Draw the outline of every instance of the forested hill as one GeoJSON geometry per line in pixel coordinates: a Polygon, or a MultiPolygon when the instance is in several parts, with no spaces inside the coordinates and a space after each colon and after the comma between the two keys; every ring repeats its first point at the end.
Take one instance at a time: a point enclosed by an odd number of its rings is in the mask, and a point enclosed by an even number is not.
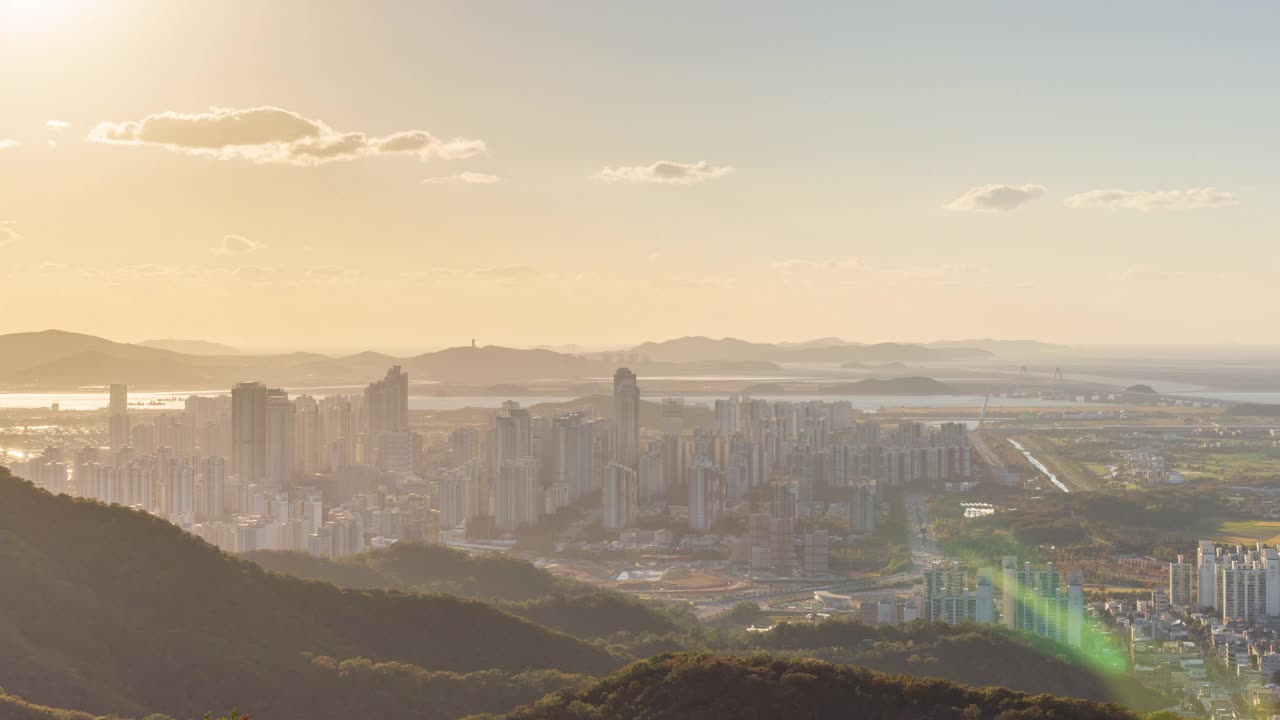
{"type": "Polygon", "coordinates": [[[618,666],[609,653],[475,601],[446,596],[349,590],[268,573],[254,564],[235,559],[165,521],[125,508],[48,494],[0,469],[0,674],[0,687],[32,702],[102,714],[141,715],[157,711],[178,717],[196,717],[232,702],[257,717],[350,718],[353,711],[385,720],[451,718],[469,712],[502,710],[580,679],[560,672],[597,674],[618,666]],[[511,676],[538,667],[547,670],[511,676]]]}
{"type": "Polygon", "coordinates": [[[862,720],[1024,720],[1136,720],[1136,716],[1118,706],[1044,695],[1032,696],[1001,688],[975,688],[938,680],[886,675],[858,667],[834,665],[813,659],[777,659],[763,654],[745,658],[722,658],[699,652],[659,656],[637,663],[585,689],[568,690],[490,720],[791,720],[847,717],[862,720]]]}
{"type": "Polygon", "coordinates": [[[687,605],[657,603],[574,580],[558,578],[527,561],[495,553],[473,554],[437,545],[397,543],[392,546],[334,560],[319,558],[296,552],[264,551],[246,553],[242,557],[275,572],[350,588],[395,590],[410,592],[442,592],[483,600],[520,617],[585,639],[606,638],[618,632],[665,634],[689,629],[697,623],[687,605]]]}

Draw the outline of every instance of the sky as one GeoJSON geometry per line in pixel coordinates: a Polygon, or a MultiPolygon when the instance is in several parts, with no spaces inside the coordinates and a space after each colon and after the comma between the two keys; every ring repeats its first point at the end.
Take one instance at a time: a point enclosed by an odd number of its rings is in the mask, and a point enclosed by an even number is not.
{"type": "Polygon", "coordinates": [[[1128,2],[494,2],[0,0],[0,333],[59,328],[130,341],[164,337],[209,339],[249,348],[423,348],[462,344],[622,344],[695,334],[772,341],[835,335],[862,342],[998,337],[1073,343],[1278,343],[1280,185],[1274,178],[1280,98],[1272,91],[1280,56],[1274,37],[1280,6],[1267,3],[1128,2]]]}

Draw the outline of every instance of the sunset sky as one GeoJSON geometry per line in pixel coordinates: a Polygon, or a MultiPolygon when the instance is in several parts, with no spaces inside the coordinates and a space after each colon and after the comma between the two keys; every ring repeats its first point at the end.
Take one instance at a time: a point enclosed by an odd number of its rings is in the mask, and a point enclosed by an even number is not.
{"type": "Polygon", "coordinates": [[[831,334],[862,341],[1013,337],[1084,343],[1280,343],[1276,77],[1278,5],[1175,2],[961,3],[599,2],[251,2],[0,0],[0,333],[59,327],[129,341],[160,337],[203,338],[253,348],[427,348],[478,340],[492,344],[624,343],[694,334],[788,341],[831,334]]]}

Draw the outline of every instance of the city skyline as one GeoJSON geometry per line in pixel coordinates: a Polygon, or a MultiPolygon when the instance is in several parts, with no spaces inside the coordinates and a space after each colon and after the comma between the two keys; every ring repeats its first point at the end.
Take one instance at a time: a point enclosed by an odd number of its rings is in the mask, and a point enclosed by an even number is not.
{"type": "Polygon", "coordinates": [[[0,255],[7,287],[26,300],[22,316],[5,316],[0,333],[55,327],[138,340],[195,335],[252,348],[301,346],[338,333],[349,347],[406,347],[404,315],[428,321],[431,346],[461,344],[478,335],[511,344],[618,343],[696,334],[791,341],[837,333],[861,341],[1027,336],[1069,343],[1278,343],[1280,335],[1265,319],[1268,271],[1280,258],[1274,243],[1276,195],[1265,159],[1275,102],[1255,93],[1275,52],[1264,30],[1277,18],[1270,7],[1130,6],[935,8],[928,14],[865,4],[792,8],[719,3],[604,7],[578,2],[515,6],[469,3],[388,4],[375,14],[356,4],[177,3],[10,0],[0,5],[1,93],[9,101],[0,125],[0,255]],[[847,315],[838,326],[818,306],[847,315]],[[159,292],[183,301],[155,304],[159,292]]]}

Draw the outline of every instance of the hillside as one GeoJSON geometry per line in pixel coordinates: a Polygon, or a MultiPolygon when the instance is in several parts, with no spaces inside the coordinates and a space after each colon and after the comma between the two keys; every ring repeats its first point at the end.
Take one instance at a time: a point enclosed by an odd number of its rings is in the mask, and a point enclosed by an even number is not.
{"type": "Polygon", "coordinates": [[[260,717],[346,718],[356,708],[379,718],[445,718],[467,712],[500,710],[543,691],[579,681],[572,673],[595,673],[617,665],[610,654],[478,602],[447,596],[349,590],[267,573],[256,565],[229,556],[164,521],[124,508],[48,494],[0,470],[0,657],[0,686],[33,702],[100,713],[140,715],[155,711],[186,718],[224,707],[228,700],[260,717]]]}
{"type": "Polygon", "coordinates": [[[4,720],[97,720],[97,716],[77,711],[59,709],[30,703],[17,696],[9,695],[0,690],[0,717],[4,720]]]}
{"type": "Polygon", "coordinates": [[[164,338],[147,340],[136,343],[141,346],[162,349],[192,355],[232,355],[239,354],[239,349],[228,345],[202,340],[164,338]]]}
{"type": "Polygon", "coordinates": [[[658,656],[634,664],[586,688],[562,692],[499,717],[503,720],[683,720],[693,718],[751,720],[780,720],[848,717],[863,720],[994,720],[1042,720],[1136,720],[1136,716],[1117,706],[1043,695],[1032,696],[1000,688],[975,688],[942,681],[882,674],[862,668],[835,665],[812,659],[780,659],[761,654],[747,658],[721,658],[699,652],[658,656]]]}
{"type": "Polygon", "coordinates": [[[545,626],[583,638],[607,637],[617,632],[665,634],[685,629],[685,617],[678,622],[673,612],[619,592],[601,589],[588,584],[556,577],[526,561],[498,554],[473,554],[434,545],[398,543],[393,546],[335,560],[318,558],[302,553],[267,551],[247,553],[242,557],[272,571],[357,589],[384,589],[415,592],[444,592],[496,603],[501,609],[545,626]]]}

